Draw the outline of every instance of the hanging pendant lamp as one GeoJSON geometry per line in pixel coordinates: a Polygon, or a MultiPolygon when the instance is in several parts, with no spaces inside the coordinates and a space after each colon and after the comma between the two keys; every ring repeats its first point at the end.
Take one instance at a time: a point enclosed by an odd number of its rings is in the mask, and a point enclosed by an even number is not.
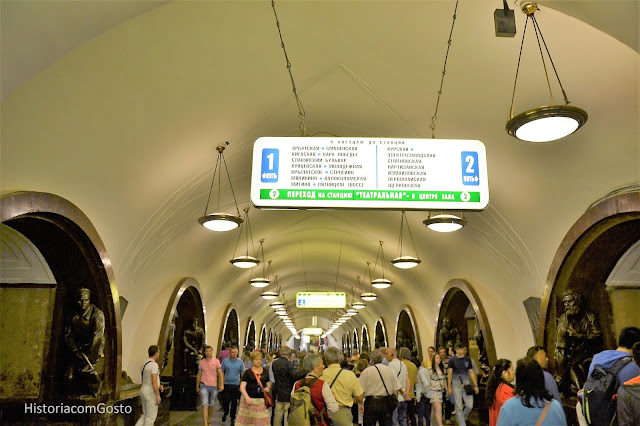
{"type": "Polygon", "coordinates": [[[376,263],[374,266],[374,271],[375,273],[379,258],[382,272],[382,277],[375,279],[371,281],[371,285],[375,288],[380,289],[384,289],[389,287],[394,283],[385,277],[385,269],[386,271],[385,262],[383,247],[383,242],[380,240],[378,254],[376,259],[376,263]]]}
{"type": "Polygon", "coordinates": [[[251,235],[252,252],[255,254],[255,250],[253,247],[253,240],[248,213],[250,208],[244,208],[245,213],[243,221],[234,252],[233,257],[229,262],[233,265],[240,268],[251,268],[256,266],[261,262],[254,256],[249,255],[248,247],[251,235]],[[243,230],[245,235],[245,255],[235,256],[236,252],[243,230]]]}
{"type": "MultiPolygon", "coordinates": [[[[264,260],[264,249],[263,247],[264,239],[260,239],[259,244],[260,244],[259,251],[262,255],[263,273],[262,277],[252,278],[249,282],[252,286],[260,288],[268,286],[271,282],[268,276],[268,271],[265,267],[264,260]]],[[[269,260],[269,267],[271,263],[269,260]]]]}
{"type": "Polygon", "coordinates": [[[456,231],[465,226],[467,222],[462,212],[459,215],[451,212],[442,212],[434,214],[430,213],[427,219],[423,221],[423,224],[433,231],[440,232],[451,232],[456,231]]]}
{"type": "Polygon", "coordinates": [[[413,238],[410,229],[408,220],[406,220],[406,215],[405,211],[402,211],[400,229],[398,251],[398,256],[390,262],[395,266],[402,269],[409,269],[414,267],[418,265],[421,261],[417,256],[417,252],[413,238]],[[414,253],[416,253],[416,257],[406,255],[403,255],[403,231],[405,220],[410,237],[413,247],[414,253]]]}
{"type": "Polygon", "coordinates": [[[220,145],[216,148],[218,155],[207,202],[203,216],[198,219],[198,222],[207,229],[215,231],[228,231],[237,228],[243,221],[240,214],[226,163],[224,156],[225,146],[220,145]],[[236,209],[238,215],[220,212],[221,182],[222,178],[218,176],[218,192],[217,196],[218,200],[217,206],[218,212],[207,214],[210,200],[216,178],[217,172],[219,166],[224,167],[227,173],[228,180],[236,209]]]}
{"type": "MultiPolygon", "coordinates": [[[[373,301],[377,299],[377,295],[373,292],[373,288],[372,286],[370,292],[365,292],[361,293],[361,299],[364,301],[373,301]]],[[[372,277],[371,274],[370,266],[370,262],[367,262],[367,269],[365,270],[365,274],[364,278],[366,281],[366,277],[367,273],[369,274],[370,282],[372,277]]]]}
{"type": "Polygon", "coordinates": [[[521,140],[532,142],[547,142],[559,139],[573,133],[584,125],[588,119],[587,113],[579,107],[571,106],[561,82],[554,63],[535,16],[538,7],[535,2],[527,1],[521,3],[522,12],[527,14],[519,55],[511,103],[510,118],[506,124],[506,129],[509,134],[521,140]],[[515,92],[528,21],[532,21],[544,69],[552,105],[544,106],[528,110],[514,116],[513,107],[515,92]],[[564,105],[555,104],[546,65],[542,45],[544,47],[561,90],[564,100],[564,105]]]}

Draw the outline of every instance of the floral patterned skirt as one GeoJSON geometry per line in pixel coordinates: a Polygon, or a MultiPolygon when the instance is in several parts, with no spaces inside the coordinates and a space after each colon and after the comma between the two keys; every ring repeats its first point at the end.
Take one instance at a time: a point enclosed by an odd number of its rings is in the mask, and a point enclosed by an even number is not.
{"type": "Polygon", "coordinates": [[[236,419],[236,426],[254,426],[252,425],[265,426],[270,425],[271,415],[270,409],[267,408],[263,398],[251,398],[252,403],[251,405],[247,404],[244,397],[241,397],[238,412],[236,419]]]}

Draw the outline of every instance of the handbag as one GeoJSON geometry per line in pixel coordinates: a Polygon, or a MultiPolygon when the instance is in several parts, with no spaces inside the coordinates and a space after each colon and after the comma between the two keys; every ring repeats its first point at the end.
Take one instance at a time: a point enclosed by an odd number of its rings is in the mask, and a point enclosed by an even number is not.
{"type": "Polygon", "coordinates": [[[396,395],[394,394],[389,394],[388,390],[380,372],[377,366],[374,365],[379,374],[386,392],[387,394],[385,397],[385,404],[387,408],[391,413],[393,411],[397,408],[398,404],[398,400],[396,395]]]}
{"type": "Polygon", "coordinates": [[[474,395],[475,393],[475,386],[474,386],[471,384],[463,384],[466,395],[474,395]]]}
{"type": "Polygon", "coordinates": [[[465,385],[460,374],[460,372],[458,372],[458,374],[459,378],[463,385],[464,390],[467,396],[468,395],[474,395],[475,393],[475,386],[470,383],[465,385]]]}
{"type": "Polygon", "coordinates": [[[261,390],[262,388],[263,392],[263,395],[266,407],[269,408],[275,405],[274,399],[272,395],[270,393],[266,392],[262,384],[259,376],[256,371],[252,368],[252,370],[255,376],[261,390]]]}

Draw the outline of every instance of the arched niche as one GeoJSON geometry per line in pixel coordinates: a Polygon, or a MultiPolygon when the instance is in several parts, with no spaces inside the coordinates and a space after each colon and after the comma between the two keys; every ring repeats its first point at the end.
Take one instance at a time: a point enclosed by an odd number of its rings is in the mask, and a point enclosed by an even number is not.
{"type": "Polygon", "coordinates": [[[353,351],[355,351],[359,353],[361,351],[360,346],[359,338],[357,329],[354,329],[353,334],[353,351]]]}
{"type": "Polygon", "coordinates": [[[386,328],[382,319],[381,318],[376,321],[374,337],[374,345],[375,349],[382,347],[387,347],[387,337],[386,328]]]}
{"type": "Polygon", "coordinates": [[[226,311],[224,316],[223,327],[219,335],[220,337],[218,345],[218,351],[215,353],[219,353],[223,349],[222,346],[224,344],[228,344],[231,346],[238,346],[239,342],[239,319],[236,310],[231,308],[231,304],[229,304],[226,309],[226,311]]]}
{"type": "Polygon", "coordinates": [[[255,342],[256,344],[256,328],[254,320],[250,320],[247,328],[247,332],[245,341],[245,345],[244,350],[247,351],[251,351],[256,348],[255,342]]]}
{"type": "Polygon", "coordinates": [[[281,347],[282,337],[280,333],[277,333],[275,339],[274,338],[275,344],[274,351],[279,351],[281,347]]]}
{"type": "Polygon", "coordinates": [[[260,339],[259,346],[260,349],[265,348],[266,348],[267,342],[266,326],[263,324],[260,335],[260,339]]]}
{"type": "Polygon", "coordinates": [[[362,352],[365,352],[370,353],[371,349],[369,341],[369,336],[368,329],[366,325],[363,325],[362,330],[362,352]]]}
{"type": "Polygon", "coordinates": [[[407,305],[402,308],[398,315],[396,322],[396,348],[406,347],[410,350],[412,354],[422,359],[422,353],[419,334],[416,324],[415,318],[411,307],[407,305]]]}
{"type": "Polygon", "coordinates": [[[439,304],[439,311],[435,339],[435,347],[443,346],[441,338],[442,325],[445,318],[449,319],[452,326],[458,330],[462,342],[467,346],[470,356],[482,367],[486,370],[488,366],[493,366],[497,360],[492,332],[484,309],[479,297],[470,283],[465,280],[453,279],[446,284],[444,294],[439,304]]]}
{"type": "Polygon", "coordinates": [[[267,351],[270,352],[273,350],[273,329],[270,329],[268,333],[268,340],[267,351]]]}
{"type": "MultiPolygon", "coordinates": [[[[21,279],[19,272],[12,280],[0,283],[0,303],[3,313],[14,320],[8,322],[1,319],[3,336],[22,336],[12,343],[9,359],[4,359],[6,367],[0,385],[3,390],[0,402],[47,402],[67,397],[69,386],[62,377],[70,354],[63,337],[65,318],[70,313],[72,293],[79,288],[86,287],[92,292],[90,302],[101,310],[105,316],[104,357],[100,362],[102,384],[99,396],[94,400],[116,400],[120,397],[121,349],[121,318],[118,294],[110,259],[100,236],[87,216],[71,202],[54,194],[34,192],[14,192],[0,196],[0,222],[25,238],[40,254],[54,278],[53,281],[28,283],[21,279]]],[[[89,404],[93,400],[84,398],[89,404]]]]}
{"type": "Polygon", "coordinates": [[[161,375],[167,378],[186,375],[183,355],[185,347],[183,340],[184,332],[190,325],[193,318],[197,318],[199,327],[203,328],[206,338],[206,311],[202,302],[200,285],[196,279],[191,277],[185,277],[178,282],[173,290],[165,311],[158,341],[160,352],[159,357],[161,368],[161,375]]]}
{"type": "Polygon", "coordinates": [[[606,286],[621,259],[640,239],[640,192],[634,191],[609,197],[592,206],[577,220],[564,237],[555,255],[548,275],[541,305],[541,311],[537,337],[538,344],[543,345],[549,354],[549,370],[563,377],[560,387],[567,395],[571,390],[571,383],[576,382],[576,388],[584,378],[584,369],[592,352],[604,349],[615,349],[617,336],[622,327],[638,324],[637,306],[640,301],[640,290],[637,283],[606,286]],[[562,296],[567,291],[576,291],[582,298],[582,312],[591,311],[595,316],[595,323],[601,333],[599,338],[591,340],[589,353],[580,354],[571,360],[578,365],[568,369],[566,363],[559,364],[552,354],[557,354],[558,323],[564,311],[562,296]],[[578,380],[567,379],[567,372],[573,369],[575,374],[578,380]]]}

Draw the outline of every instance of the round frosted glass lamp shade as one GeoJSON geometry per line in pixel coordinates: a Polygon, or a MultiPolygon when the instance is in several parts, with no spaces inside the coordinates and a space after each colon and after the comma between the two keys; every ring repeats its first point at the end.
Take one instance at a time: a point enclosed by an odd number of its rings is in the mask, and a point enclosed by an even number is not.
{"type": "Polygon", "coordinates": [[[377,296],[375,293],[367,292],[361,294],[361,299],[365,301],[372,301],[376,300],[377,296]]]}
{"type": "Polygon", "coordinates": [[[254,257],[250,256],[239,256],[230,260],[230,263],[235,266],[241,268],[251,268],[257,266],[260,262],[259,260],[254,257]]]}
{"type": "Polygon", "coordinates": [[[201,225],[210,230],[222,232],[232,230],[238,227],[243,221],[241,217],[228,214],[224,213],[213,213],[201,217],[197,220],[201,225]]]}
{"type": "Polygon", "coordinates": [[[507,122],[506,129],[509,134],[521,140],[532,142],[548,142],[562,138],[574,132],[585,124],[588,118],[587,112],[579,108],[567,105],[552,105],[526,111],[514,117],[507,122]]]}
{"type": "Polygon", "coordinates": [[[380,289],[384,289],[389,287],[393,284],[390,280],[382,278],[372,280],[371,285],[374,287],[380,289]]]}
{"type": "Polygon", "coordinates": [[[428,227],[428,228],[437,232],[451,232],[456,231],[460,229],[466,224],[466,220],[462,218],[452,214],[440,214],[432,216],[422,222],[428,227]]]}
{"type": "Polygon", "coordinates": [[[411,256],[402,256],[392,260],[391,263],[395,266],[402,269],[409,269],[414,267],[421,263],[421,260],[411,256]]]}
{"type": "Polygon", "coordinates": [[[272,300],[276,298],[277,298],[278,294],[276,292],[272,291],[266,291],[261,294],[261,296],[262,298],[268,300],[272,300]]]}
{"type": "Polygon", "coordinates": [[[259,288],[268,286],[270,284],[270,280],[269,280],[265,278],[253,278],[255,279],[251,279],[249,283],[253,286],[259,288]]]}

